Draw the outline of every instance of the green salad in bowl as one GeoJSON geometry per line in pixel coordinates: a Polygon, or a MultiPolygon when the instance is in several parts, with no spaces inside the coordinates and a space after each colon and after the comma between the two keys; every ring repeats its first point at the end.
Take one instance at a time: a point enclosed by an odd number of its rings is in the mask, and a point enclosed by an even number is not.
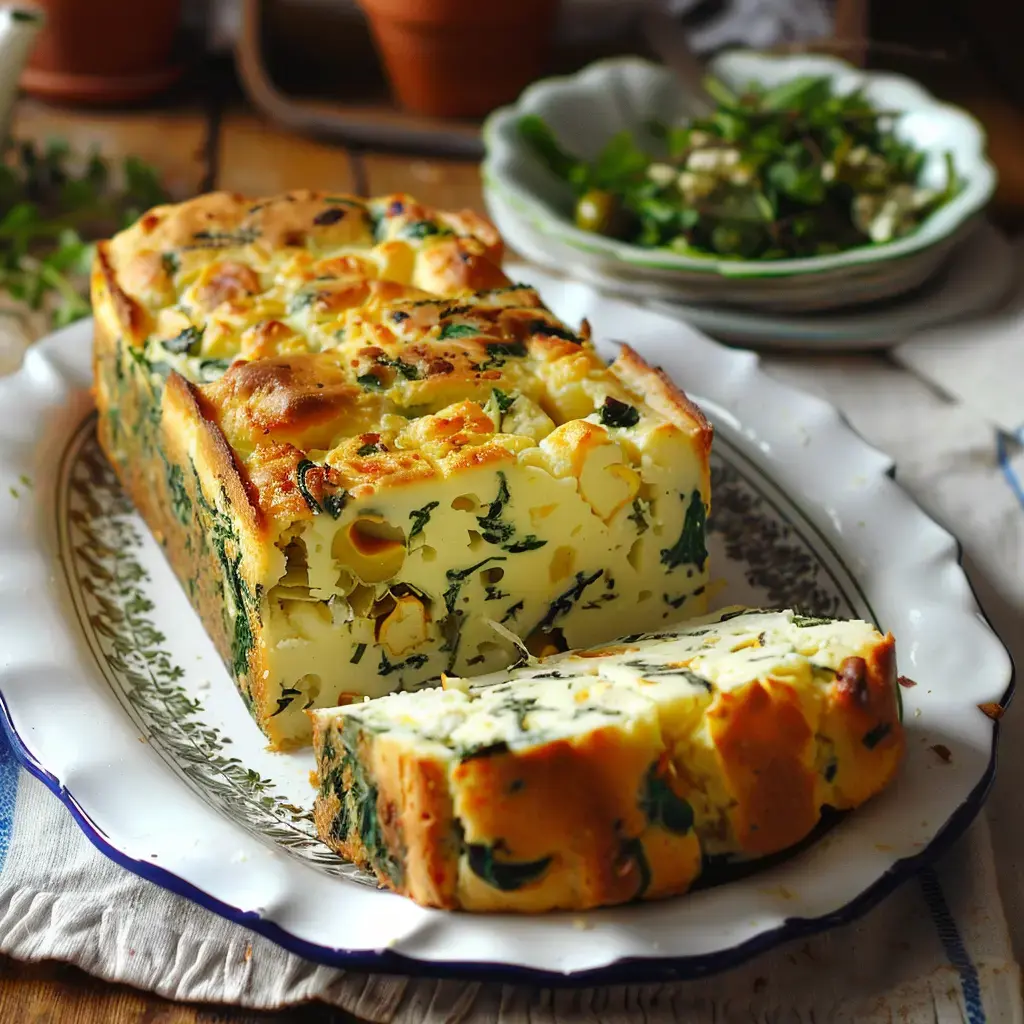
{"type": "Polygon", "coordinates": [[[600,61],[572,75],[544,79],[528,87],[515,102],[492,113],[483,126],[485,155],[482,167],[485,206],[511,249],[525,258],[629,297],[796,312],[857,306],[907,294],[939,272],[978,223],[997,183],[980,125],[970,114],[940,101],[905,76],[858,68],[836,58],[811,54],[774,55],[734,49],[717,55],[707,64],[714,96],[707,115],[693,119],[693,104],[676,76],[666,67],[634,56],[600,61]]]}
{"type": "Polygon", "coordinates": [[[769,86],[753,82],[737,89],[712,76],[705,85],[716,106],[709,116],[675,125],[652,119],[636,130],[624,129],[613,134],[594,159],[584,159],[570,152],[544,117],[532,112],[518,117],[518,133],[551,172],[573,188],[576,227],[648,249],[666,248],[687,256],[769,261],[824,256],[868,245],[885,244],[913,233],[931,214],[954,199],[962,187],[951,152],[945,151],[945,182],[939,185],[921,183],[927,152],[896,134],[897,112],[872,103],[861,88],[840,93],[828,75],[804,75],[769,86]]]}

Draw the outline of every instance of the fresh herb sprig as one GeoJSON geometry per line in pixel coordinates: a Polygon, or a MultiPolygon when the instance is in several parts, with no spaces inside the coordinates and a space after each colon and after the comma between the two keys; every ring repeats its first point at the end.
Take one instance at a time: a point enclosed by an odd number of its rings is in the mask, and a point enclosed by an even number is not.
{"type": "Polygon", "coordinates": [[[927,156],[897,134],[897,113],[876,109],[862,92],[837,93],[828,78],[805,76],[769,88],[755,84],[736,90],[713,78],[706,84],[717,106],[710,116],[681,125],[648,124],[643,133],[621,132],[612,137],[594,160],[587,162],[564,150],[548,125],[536,114],[522,117],[519,132],[553,173],[568,183],[576,195],[575,220],[578,227],[652,248],[665,247],[688,255],[767,260],[825,255],[864,245],[885,243],[913,232],[929,215],[955,197],[961,186],[950,154],[946,154],[946,184],[927,188],[921,183],[927,156]]]}
{"type": "Polygon", "coordinates": [[[143,211],[168,199],[154,169],[136,157],[128,156],[117,169],[95,152],[79,162],[73,159],[69,146],[62,140],[52,140],[42,145],[27,140],[9,144],[0,167],[0,288],[35,311],[47,304],[53,326],[60,327],[88,315],[87,277],[92,257],[91,240],[108,235],[135,221],[143,211]]]}

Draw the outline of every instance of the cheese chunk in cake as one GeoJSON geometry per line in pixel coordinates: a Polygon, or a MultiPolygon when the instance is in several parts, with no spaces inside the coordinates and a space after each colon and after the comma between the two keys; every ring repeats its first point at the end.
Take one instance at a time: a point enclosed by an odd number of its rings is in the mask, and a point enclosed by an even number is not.
{"type": "Polygon", "coordinates": [[[578,909],[684,892],[700,875],[703,857],[722,854],[750,858],[784,850],[811,834],[825,806],[850,809],[882,790],[895,774],[904,750],[893,639],[864,622],[806,618],[791,612],[729,609],[663,632],[631,635],[597,648],[532,660],[524,666],[474,679],[445,679],[445,686],[312,712],[320,784],[315,811],[319,834],[337,853],[374,872],[383,884],[426,905],[479,911],[578,909]]]}
{"type": "Polygon", "coordinates": [[[96,390],[103,448],[175,568],[260,727],[278,749],[310,741],[306,709],[419,686],[446,673],[476,674],[510,664],[516,648],[486,624],[502,622],[537,654],[592,644],[622,631],[705,611],[710,425],[685,395],[626,346],[610,367],[595,354],[587,325],[572,330],[547,311],[535,290],[509,282],[499,267],[500,239],[481,217],[430,211],[405,195],[377,199],[299,193],[258,202],[220,194],[153,211],[98,250],[94,277],[96,390]]]}

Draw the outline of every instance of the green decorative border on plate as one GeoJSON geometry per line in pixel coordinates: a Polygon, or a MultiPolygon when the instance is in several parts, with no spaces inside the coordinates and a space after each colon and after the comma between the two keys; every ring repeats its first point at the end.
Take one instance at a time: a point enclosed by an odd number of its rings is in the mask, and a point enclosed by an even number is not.
{"type": "Polygon", "coordinates": [[[99,446],[95,432],[95,414],[83,422],[68,444],[61,466],[57,499],[57,520],[61,560],[81,630],[110,689],[156,752],[211,804],[252,833],[328,871],[373,884],[369,876],[344,863],[317,838],[311,810],[281,798],[273,782],[230,754],[231,739],[203,719],[203,705],[180,684],[186,671],[175,661],[153,617],[154,605],[143,589],[149,578],[136,553],[142,541],[138,517],[99,446]]]}

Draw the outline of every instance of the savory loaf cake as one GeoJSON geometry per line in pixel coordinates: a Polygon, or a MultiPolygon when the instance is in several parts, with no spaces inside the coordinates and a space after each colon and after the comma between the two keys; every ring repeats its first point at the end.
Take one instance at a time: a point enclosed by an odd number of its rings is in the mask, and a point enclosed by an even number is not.
{"type": "Polygon", "coordinates": [[[474,674],[510,664],[516,648],[487,625],[488,618],[504,623],[538,653],[594,644],[616,633],[705,611],[710,425],[680,391],[626,347],[610,368],[594,353],[586,324],[573,331],[548,312],[533,289],[512,284],[500,269],[501,243],[488,223],[475,215],[432,212],[405,195],[365,201],[353,197],[299,193],[255,202],[223,193],[153,210],[97,251],[93,282],[96,393],[102,444],[130,495],[165,550],[260,727],[279,749],[310,741],[306,709],[417,686],[447,673],[474,674]]]}
{"type": "Polygon", "coordinates": [[[893,639],[864,622],[806,618],[792,612],[729,609],[664,632],[626,636],[610,645],[548,657],[474,680],[446,679],[443,686],[311,713],[320,782],[315,812],[319,835],[340,855],[374,872],[381,883],[426,905],[477,911],[579,909],[683,892],[699,877],[704,856],[761,856],[785,849],[806,837],[819,821],[823,806],[850,809],[882,790],[894,775],[904,750],[893,639]]]}

